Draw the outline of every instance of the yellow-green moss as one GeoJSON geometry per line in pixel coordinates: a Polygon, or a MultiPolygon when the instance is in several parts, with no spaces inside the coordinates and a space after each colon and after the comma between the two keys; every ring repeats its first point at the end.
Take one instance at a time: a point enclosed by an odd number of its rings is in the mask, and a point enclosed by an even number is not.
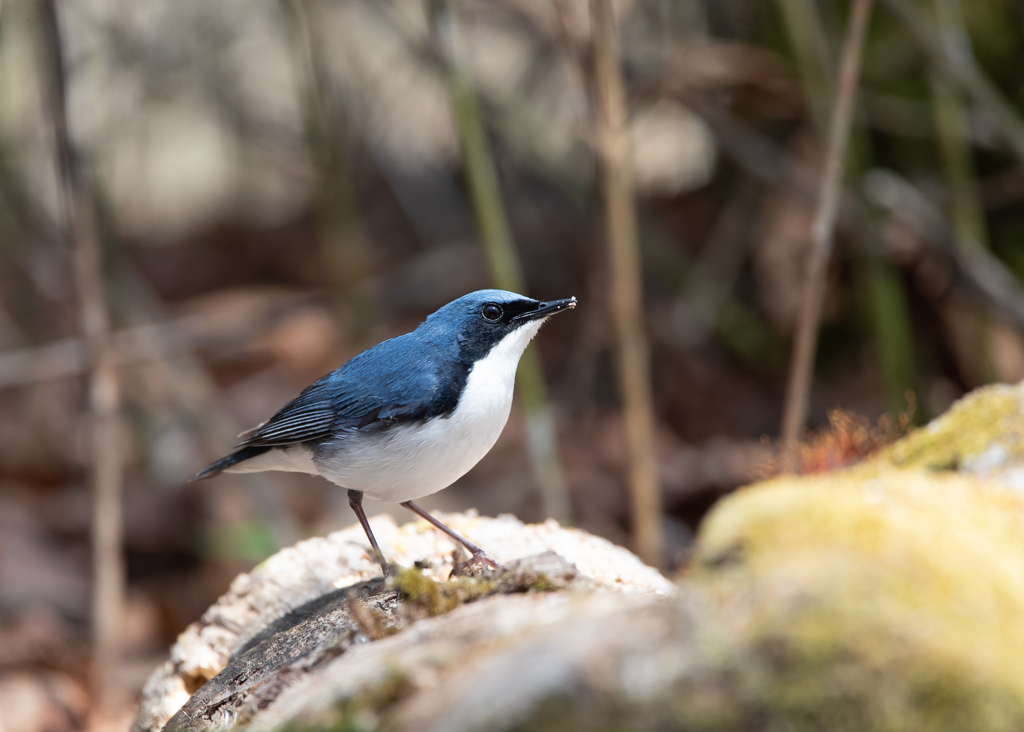
{"type": "Polygon", "coordinates": [[[530,589],[539,592],[552,592],[564,589],[564,585],[556,583],[549,578],[547,574],[543,573],[538,573],[531,583],[530,589]]]}
{"type": "Polygon", "coordinates": [[[462,603],[472,601],[494,593],[497,589],[496,583],[488,580],[476,578],[458,578],[443,582],[437,582],[418,569],[399,569],[394,579],[394,585],[411,603],[421,606],[434,616],[449,612],[462,603]]]}
{"type": "Polygon", "coordinates": [[[1008,385],[992,385],[972,392],[956,403],[945,413],[926,426],[918,429],[879,454],[875,462],[906,468],[920,467],[935,470],[954,470],[992,450],[1000,450],[1008,457],[1024,461],[1024,405],[1019,387],[1008,385]]]}
{"type": "Polygon", "coordinates": [[[1008,491],[988,488],[971,477],[918,470],[891,470],[867,479],[858,471],[809,479],[781,479],[740,491],[717,506],[701,528],[692,582],[712,598],[736,652],[724,670],[735,674],[733,702],[785,721],[790,729],[953,730],[1024,730],[1024,499],[1008,491]]]}

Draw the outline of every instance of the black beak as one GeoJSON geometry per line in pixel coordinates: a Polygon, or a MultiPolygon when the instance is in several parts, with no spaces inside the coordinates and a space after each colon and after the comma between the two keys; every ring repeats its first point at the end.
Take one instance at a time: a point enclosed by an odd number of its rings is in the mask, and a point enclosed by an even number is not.
{"type": "Polygon", "coordinates": [[[520,322],[544,318],[556,313],[575,308],[577,301],[575,297],[539,303],[536,309],[522,313],[512,318],[511,322],[520,322]]]}

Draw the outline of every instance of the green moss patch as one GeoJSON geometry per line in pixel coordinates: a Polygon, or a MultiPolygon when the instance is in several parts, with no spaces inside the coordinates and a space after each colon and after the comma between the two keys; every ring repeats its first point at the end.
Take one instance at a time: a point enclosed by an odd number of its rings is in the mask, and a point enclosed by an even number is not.
{"type": "Polygon", "coordinates": [[[461,577],[442,582],[436,581],[417,569],[400,569],[394,579],[394,585],[405,597],[407,601],[426,610],[432,617],[450,612],[460,604],[476,600],[494,593],[499,589],[496,583],[486,579],[461,577]]]}

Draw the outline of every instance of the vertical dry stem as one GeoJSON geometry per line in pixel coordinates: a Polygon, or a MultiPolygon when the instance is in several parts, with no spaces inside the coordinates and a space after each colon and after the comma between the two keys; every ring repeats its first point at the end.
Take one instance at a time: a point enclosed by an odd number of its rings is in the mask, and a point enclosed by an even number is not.
{"type": "Polygon", "coordinates": [[[642,287],[636,215],[626,123],[626,105],[619,59],[619,47],[611,0],[592,0],[596,97],[598,102],[598,148],[601,161],[604,201],[611,270],[610,308],[615,338],[617,365],[624,406],[629,463],[628,470],[632,504],[634,541],[637,552],[644,561],[656,566],[663,565],[662,504],[656,466],[653,413],[648,354],[642,310],[642,287]]]}
{"type": "Polygon", "coordinates": [[[84,187],[70,134],[66,104],[67,89],[62,38],[55,0],[42,0],[42,28],[45,38],[46,61],[50,72],[49,96],[58,164],[65,231],[74,250],[76,278],[81,309],[81,327],[88,357],[89,416],[87,425],[93,497],[92,528],[93,574],[93,599],[92,606],[94,679],[100,701],[109,703],[111,691],[110,675],[118,654],[120,622],[124,593],[124,570],[121,549],[121,471],[118,441],[119,390],[110,335],[110,323],[104,295],[99,248],[91,204],[84,187]]]}
{"type": "Polygon", "coordinates": [[[812,247],[790,371],[781,432],[784,445],[791,446],[800,438],[807,416],[817,338],[825,290],[827,268],[832,248],[834,227],[837,211],[864,41],[872,0],[855,0],[852,6],[843,51],[838,88],[830,128],[823,181],[812,227],[812,247]]]}

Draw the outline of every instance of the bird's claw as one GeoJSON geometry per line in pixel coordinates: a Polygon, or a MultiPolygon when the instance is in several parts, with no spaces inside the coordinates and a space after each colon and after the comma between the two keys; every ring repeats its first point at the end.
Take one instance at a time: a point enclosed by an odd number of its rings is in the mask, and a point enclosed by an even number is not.
{"type": "Polygon", "coordinates": [[[473,553],[470,558],[463,560],[456,560],[451,572],[451,576],[475,577],[490,576],[503,567],[500,564],[481,551],[480,553],[473,553]]]}

